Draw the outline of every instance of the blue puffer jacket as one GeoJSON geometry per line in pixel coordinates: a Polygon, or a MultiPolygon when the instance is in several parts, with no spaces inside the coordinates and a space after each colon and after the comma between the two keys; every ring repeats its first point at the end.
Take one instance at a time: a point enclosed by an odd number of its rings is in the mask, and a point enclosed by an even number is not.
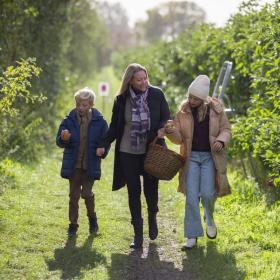
{"type": "MultiPolygon", "coordinates": [[[[73,172],[74,171],[78,154],[80,139],[80,127],[78,119],[76,114],[76,110],[74,108],[70,113],[62,122],[58,130],[56,142],[59,147],[64,148],[62,165],[61,172],[61,177],[69,179],[73,172]],[[62,141],[60,136],[63,129],[68,129],[71,134],[70,140],[66,141],[62,141]]],[[[92,119],[89,123],[88,127],[87,152],[88,150],[87,174],[90,179],[99,180],[101,176],[101,158],[96,155],[96,149],[100,140],[105,134],[108,128],[107,122],[104,119],[100,112],[94,108],[92,110],[92,119]]],[[[102,158],[103,158],[107,155],[109,148],[108,148],[102,158]]]]}

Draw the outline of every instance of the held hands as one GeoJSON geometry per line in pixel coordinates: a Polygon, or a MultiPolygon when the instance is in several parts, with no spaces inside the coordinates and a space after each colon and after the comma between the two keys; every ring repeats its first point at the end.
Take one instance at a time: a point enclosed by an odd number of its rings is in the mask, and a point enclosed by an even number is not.
{"type": "Polygon", "coordinates": [[[175,130],[176,128],[173,120],[168,120],[165,126],[165,132],[166,134],[170,134],[174,132],[175,132],[175,130]]]}
{"type": "Polygon", "coordinates": [[[64,129],[66,130],[62,130],[61,133],[61,139],[64,141],[68,141],[70,139],[71,135],[72,134],[68,131],[70,130],[64,129]]]}
{"type": "Polygon", "coordinates": [[[213,145],[213,151],[216,152],[220,152],[223,148],[224,147],[223,143],[219,141],[215,141],[213,145]]]}
{"type": "Polygon", "coordinates": [[[164,127],[158,130],[158,136],[159,138],[163,138],[168,134],[175,132],[176,128],[173,120],[168,120],[164,127]]]}
{"type": "Polygon", "coordinates": [[[96,155],[100,157],[102,157],[105,152],[105,148],[97,148],[96,151],[96,155]]]}

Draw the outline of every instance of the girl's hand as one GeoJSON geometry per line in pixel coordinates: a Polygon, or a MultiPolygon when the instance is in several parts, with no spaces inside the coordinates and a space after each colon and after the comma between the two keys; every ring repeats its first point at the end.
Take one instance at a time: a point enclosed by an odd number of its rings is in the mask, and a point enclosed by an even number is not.
{"type": "Polygon", "coordinates": [[[220,152],[223,148],[224,147],[223,143],[219,141],[215,141],[213,145],[213,151],[216,152],[220,152]]]}
{"type": "Polygon", "coordinates": [[[165,132],[166,134],[170,134],[174,132],[175,132],[175,125],[173,120],[168,120],[165,126],[165,132]]]}
{"type": "Polygon", "coordinates": [[[72,134],[68,131],[70,130],[64,129],[66,130],[62,130],[61,133],[61,139],[64,141],[68,141],[70,139],[71,135],[72,134]]]}

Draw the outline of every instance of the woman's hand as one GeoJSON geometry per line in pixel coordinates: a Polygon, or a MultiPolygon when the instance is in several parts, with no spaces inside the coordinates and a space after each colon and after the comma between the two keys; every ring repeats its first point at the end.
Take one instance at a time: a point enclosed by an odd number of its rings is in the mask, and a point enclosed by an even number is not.
{"type": "Polygon", "coordinates": [[[70,139],[71,135],[72,134],[68,131],[70,130],[64,129],[66,130],[62,130],[61,133],[61,139],[64,141],[68,141],[70,139]]]}
{"type": "Polygon", "coordinates": [[[219,141],[215,141],[213,145],[213,151],[215,152],[219,152],[223,149],[224,145],[223,143],[219,141]]]}
{"type": "Polygon", "coordinates": [[[102,157],[105,152],[105,148],[97,148],[96,151],[96,155],[100,157],[102,157]]]}
{"type": "Polygon", "coordinates": [[[165,128],[162,128],[158,130],[157,135],[158,138],[164,138],[166,134],[165,133],[165,128]]]}

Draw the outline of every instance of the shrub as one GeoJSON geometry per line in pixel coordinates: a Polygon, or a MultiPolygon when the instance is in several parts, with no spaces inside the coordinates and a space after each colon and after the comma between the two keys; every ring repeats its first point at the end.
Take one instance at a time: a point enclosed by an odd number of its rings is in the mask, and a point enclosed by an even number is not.
{"type": "Polygon", "coordinates": [[[0,141],[0,160],[7,157],[11,157],[22,160],[26,158],[28,151],[29,155],[29,159],[33,157],[40,145],[36,136],[38,133],[36,130],[42,121],[42,118],[38,116],[34,117],[33,110],[35,105],[43,102],[46,98],[41,95],[35,95],[30,92],[32,78],[40,76],[40,69],[35,65],[35,60],[30,58],[30,59],[18,61],[16,66],[9,66],[0,78],[0,112],[1,116],[0,127],[0,132],[1,136],[0,141]]]}

